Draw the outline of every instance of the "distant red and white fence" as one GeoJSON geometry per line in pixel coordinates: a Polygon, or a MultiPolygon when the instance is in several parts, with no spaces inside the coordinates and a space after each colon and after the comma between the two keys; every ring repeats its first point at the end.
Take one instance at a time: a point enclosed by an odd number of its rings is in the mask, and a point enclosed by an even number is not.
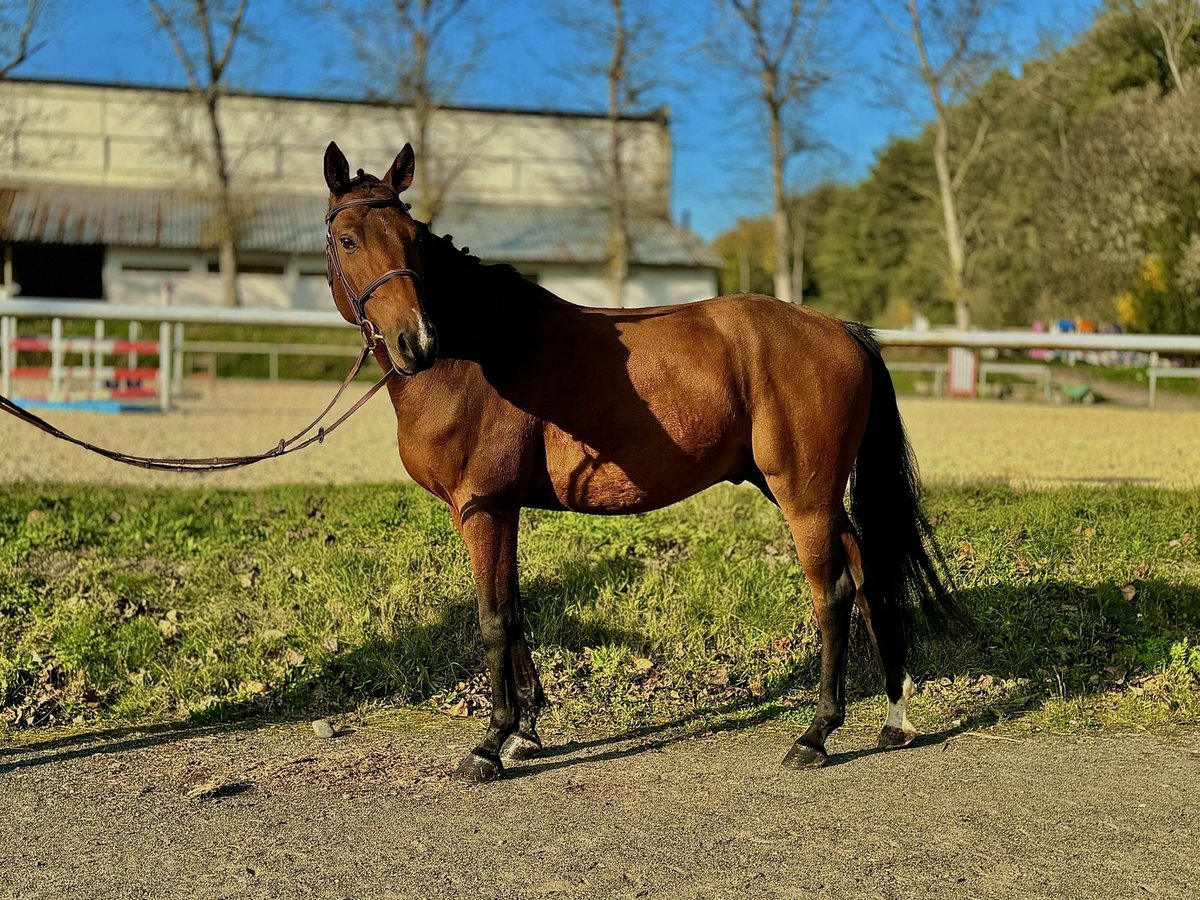
{"type": "Polygon", "coordinates": [[[169,409],[171,401],[172,357],[171,323],[161,322],[158,341],[140,339],[138,322],[129,322],[127,338],[106,338],[104,321],[96,320],[93,337],[63,336],[63,318],[52,318],[50,335],[18,335],[14,317],[4,316],[0,321],[0,348],[3,352],[2,367],[2,393],[22,405],[113,412],[125,409],[152,408],[169,409]],[[50,355],[49,365],[21,365],[21,353],[50,355]],[[148,356],[157,360],[155,365],[145,365],[141,359],[148,356]]]}

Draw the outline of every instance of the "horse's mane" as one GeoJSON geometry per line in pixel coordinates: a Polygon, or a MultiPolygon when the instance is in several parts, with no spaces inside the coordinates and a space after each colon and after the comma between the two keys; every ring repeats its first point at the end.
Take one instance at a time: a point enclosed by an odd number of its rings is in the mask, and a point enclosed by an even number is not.
{"type": "Polygon", "coordinates": [[[436,273],[470,277],[475,279],[484,278],[494,281],[529,283],[513,266],[506,264],[484,264],[478,256],[470,254],[468,246],[456,247],[450,234],[436,235],[426,223],[417,221],[419,238],[418,245],[423,263],[428,264],[436,273]]]}

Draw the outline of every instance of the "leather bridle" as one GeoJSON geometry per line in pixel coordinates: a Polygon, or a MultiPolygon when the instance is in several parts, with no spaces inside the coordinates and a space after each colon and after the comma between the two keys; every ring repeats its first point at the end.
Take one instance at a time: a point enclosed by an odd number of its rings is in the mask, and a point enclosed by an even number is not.
{"type": "Polygon", "coordinates": [[[365,306],[375,291],[390,280],[403,277],[411,279],[422,307],[424,302],[423,280],[418,272],[408,267],[392,268],[371,281],[361,292],[356,290],[345,273],[337,250],[333,230],[336,216],[347,209],[358,207],[393,207],[407,210],[408,206],[395,193],[388,196],[373,196],[350,199],[336,204],[326,214],[327,234],[326,238],[327,280],[332,289],[335,276],[340,282],[367,346],[372,349],[382,336],[366,314],[365,306]]]}

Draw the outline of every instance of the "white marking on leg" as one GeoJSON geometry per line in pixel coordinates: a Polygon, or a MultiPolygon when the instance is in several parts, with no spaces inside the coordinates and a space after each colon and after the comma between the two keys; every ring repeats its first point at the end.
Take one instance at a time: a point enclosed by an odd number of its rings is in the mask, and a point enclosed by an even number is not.
{"type": "Polygon", "coordinates": [[[908,702],[915,689],[912,681],[906,672],[902,688],[901,696],[897,702],[892,703],[889,698],[888,711],[885,726],[911,732],[915,730],[909,721],[907,715],[908,702]]]}

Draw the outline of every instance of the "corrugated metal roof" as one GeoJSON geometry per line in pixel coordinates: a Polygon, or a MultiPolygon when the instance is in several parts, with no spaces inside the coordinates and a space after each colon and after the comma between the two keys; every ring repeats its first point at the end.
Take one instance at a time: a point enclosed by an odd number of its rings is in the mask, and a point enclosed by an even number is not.
{"type": "MultiPolygon", "coordinates": [[[[0,236],[9,241],[193,249],[213,246],[214,200],[202,194],[51,184],[28,184],[17,187],[0,187],[0,236]]],[[[435,231],[452,234],[484,260],[517,263],[600,263],[605,259],[606,219],[602,209],[482,204],[449,206],[436,218],[435,231]]],[[[243,234],[239,243],[244,252],[323,254],[325,197],[265,195],[254,196],[242,210],[243,234]]],[[[631,220],[635,264],[718,267],[721,261],[713,249],[691,232],[659,217],[641,216],[631,220]]]]}

